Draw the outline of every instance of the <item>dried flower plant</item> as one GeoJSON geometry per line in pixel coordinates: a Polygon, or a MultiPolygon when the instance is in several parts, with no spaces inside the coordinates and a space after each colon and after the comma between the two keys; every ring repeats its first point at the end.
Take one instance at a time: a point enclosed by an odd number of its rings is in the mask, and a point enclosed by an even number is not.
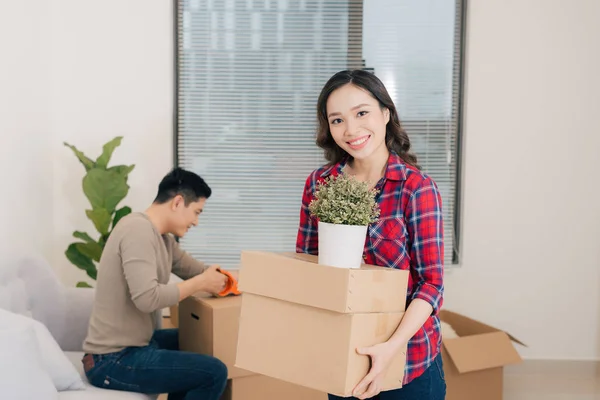
{"type": "Polygon", "coordinates": [[[364,226],[376,221],[379,216],[380,211],[376,200],[377,190],[369,188],[369,183],[360,181],[348,174],[343,173],[336,176],[332,175],[328,176],[325,181],[318,184],[315,194],[315,198],[309,205],[309,210],[311,215],[315,216],[322,222],[347,225],[359,225],[364,226]]]}

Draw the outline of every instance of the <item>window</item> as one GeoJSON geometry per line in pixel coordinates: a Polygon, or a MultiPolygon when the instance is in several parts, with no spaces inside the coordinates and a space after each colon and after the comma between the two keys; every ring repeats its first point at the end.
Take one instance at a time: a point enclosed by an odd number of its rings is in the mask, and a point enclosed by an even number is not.
{"type": "Polygon", "coordinates": [[[233,269],[238,268],[240,251],[250,249],[273,251],[294,251],[301,197],[305,179],[311,171],[324,163],[322,151],[315,145],[316,101],[321,88],[329,77],[340,70],[351,68],[368,68],[382,79],[393,98],[424,170],[438,182],[444,202],[446,265],[457,261],[457,207],[459,152],[462,28],[462,5],[460,0],[368,0],[179,0],[177,6],[176,163],[203,176],[214,190],[200,221],[200,226],[181,239],[181,245],[195,257],[233,269]]]}

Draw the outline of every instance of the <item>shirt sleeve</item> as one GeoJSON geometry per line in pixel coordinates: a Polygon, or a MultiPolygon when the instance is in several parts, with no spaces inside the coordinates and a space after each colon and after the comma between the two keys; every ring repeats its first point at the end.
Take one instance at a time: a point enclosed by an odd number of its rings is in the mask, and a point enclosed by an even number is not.
{"type": "Polygon", "coordinates": [[[433,315],[437,314],[442,305],[444,288],[443,282],[444,266],[443,221],[441,196],[435,183],[431,178],[427,178],[415,190],[409,200],[406,212],[407,228],[409,236],[412,240],[411,259],[414,263],[415,281],[416,286],[411,297],[413,299],[419,298],[428,302],[433,308],[433,315]]]}
{"type": "Polygon", "coordinates": [[[318,222],[316,217],[310,215],[309,209],[308,207],[313,197],[313,189],[315,185],[314,173],[307,178],[302,197],[302,202],[300,212],[299,226],[297,235],[296,248],[296,253],[306,253],[316,255],[318,254],[318,222]]]}
{"type": "Polygon", "coordinates": [[[146,313],[151,313],[157,310],[175,305],[179,300],[179,289],[176,283],[162,284],[158,282],[156,254],[155,250],[157,245],[153,232],[149,228],[139,230],[132,230],[124,235],[121,242],[121,255],[124,274],[129,290],[132,301],[139,310],[146,313]]]}
{"type": "Polygon", "coordinates": [[[205,263],[194,258],[187,252],[183,250],[175,239],[170,237],[173,259],[172,272],[183,280],[188,279],[204,272],[207,267],[205,263]]]}

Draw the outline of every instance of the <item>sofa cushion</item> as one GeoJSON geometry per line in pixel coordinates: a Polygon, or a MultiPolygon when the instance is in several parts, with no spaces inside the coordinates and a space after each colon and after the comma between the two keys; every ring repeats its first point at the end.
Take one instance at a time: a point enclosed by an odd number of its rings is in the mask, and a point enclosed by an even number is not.
{"type": "Polygon", "coordinates": [[[86,391],[84,396],[79,391],[73,392],[62,392],[58,395],[60,400],[73,400],[80,399],[101,400],[105,399],[110,400],[117,399],[128,400],[155,400],[158,396],[127,392],[104,389],[92,386],[86,378],[81,360],[84,354],[83,352],[65,352],[66,356],[74,366],[83,379],[86,386],[86,391]]]}
{"type": "Polygon", "coordinates": [[[54,400],[58,398],[58,393],[48,373],[42,364],[41,353],[33,326],[24,324],[14,324],[10,321],[0,317],[0,372],[0,385],[2,398],[17,400],[40,399],[54,400]]]}
{"type": "Polygon", "coordinates": [[[0,271],[0,308],[19,314],[30,317],[43,323],[57,340],[63,335],[64,330],[69,329],[65,326],[66,310],[66,302],[64,288],[54,273],[50,265],[41,256],[16,254],[7,256],[3,259],[0,271]]]}
{"type": "Polygon", "coordinates": [[[54,385],[58,391],[71,390],[80,390],[85,389],[85,385],[80,375],[66,356],[46,327],[40,322],[25,316],[0,309],[0,319],[2,323],[14,326],[29,327],[34,331],[35,337],[39,348],[42,365],[51,378],[54,385]]]}

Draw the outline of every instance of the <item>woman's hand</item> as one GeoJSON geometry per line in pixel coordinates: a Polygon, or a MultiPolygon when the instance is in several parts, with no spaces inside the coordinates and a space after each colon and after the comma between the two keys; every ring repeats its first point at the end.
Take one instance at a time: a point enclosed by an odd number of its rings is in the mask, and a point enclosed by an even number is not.
{"type": "Polygon", "coordinates": [[[355,388],[352,395],[360,399],[367,399],[376,395],[381,391],[385,376],[391,362],[400,350],[405,354],[407,343],[423,325],[427,318],[431,315],[433,308],[429,303],[422,299],[416,298],[411,302],[398,327],[390,339],[386,342],[365,348],[357,349],[357,353],[371,356],[371,368],[369,372],[355,388]]]}
{"type": "Polygon", "coordinates": [[[353,392],[353,396],[362,399],[367,399],[376,396],[382,389],[385,377],[388,369],[392,361],[403,346],[400,346],[394,342],[389,341],[369,347],[356,349],[359,354],[366,355],[371,358],[371,368],[368,374],[358,383],[353,392]]]}

